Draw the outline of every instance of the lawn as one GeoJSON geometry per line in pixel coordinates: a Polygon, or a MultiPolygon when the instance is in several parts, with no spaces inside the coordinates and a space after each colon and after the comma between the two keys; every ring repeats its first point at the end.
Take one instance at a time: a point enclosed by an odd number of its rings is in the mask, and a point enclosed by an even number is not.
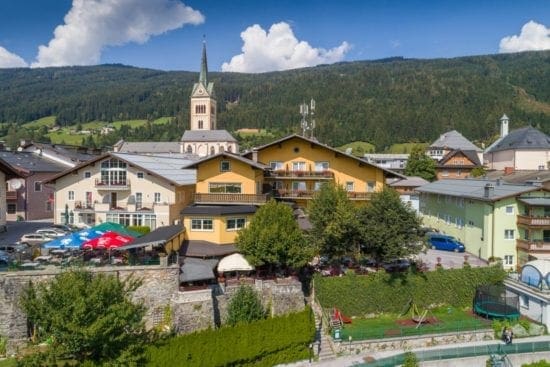
{"type": "Polygon", "coordinates": [[[345,324],[341,336],[343,340],[348,340],[349,336],[354,340],[376,339],[437,333],[468,331],[491,328],[491,322],[479,317],[473,315],[469,309],[461,309],[453,307],[442,307],[427,313],[426,318],[433,322],[423,324],[417,328],[416,323],[412,322],[411,316],[410,312],[400,317],[395,314],[384,314],[376,318],[362,319],[353,319],[352,324],[345,324]]]}
{"type": "Polygon", "coordinates": [[[425,148],[430,144],[427,143],[401,143],[397,144],[394,144],[390,146],[388,150],[383,153],[402,154],[409,154],[415,145],[419,145],[425,148]]]}
{"type": "Polygon", "coordinates": [[[344,145],[338,148],[339,150],[344,151],[348,148],[352,148],[352,154],[356,156],[362,157],[366,153],[374,153],[375,151],[375,147],[374,145],[367,142],[360,141],[356,141],[344,145]]]}
{"type": "Polygon", "coordinates": [[[56,121],[56,117],[54,116],[47,116],[34,121],[29,122],[22,125],[23,127],[28,128],[37,128],[41,126],[45,126],[50,127],[54,126],[56,121]]]}
{"type": "Polygon", "coordinates": [[[0,360],[0,367],[15,367],[16,365],[16,359],[12,358],[10,358],[6,359],[0,360]]]}

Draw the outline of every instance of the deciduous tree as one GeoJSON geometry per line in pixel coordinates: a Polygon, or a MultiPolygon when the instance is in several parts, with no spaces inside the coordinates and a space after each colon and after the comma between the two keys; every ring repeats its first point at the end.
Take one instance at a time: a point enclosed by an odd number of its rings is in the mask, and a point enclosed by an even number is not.
{"type": "Polygon", "coordinates": [[[423,178],[429,181],[435,180],[436,176],[436,164],[434,160],[425,154],[424,150],[421,145],[417,145],[412,148],[404,173],[408,176],[418,176],[423,178]]]}

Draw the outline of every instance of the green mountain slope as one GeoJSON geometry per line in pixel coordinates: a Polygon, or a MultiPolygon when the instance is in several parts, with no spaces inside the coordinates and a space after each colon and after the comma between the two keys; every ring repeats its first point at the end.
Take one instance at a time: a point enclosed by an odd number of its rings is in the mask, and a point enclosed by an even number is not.
{"type": "MultiPolygon", "coordinates": [[[[284,132],[299,131],[298,104],[315,97],[317,104],[316,118],[317,122],[316,136],[323,142],[337,146],[353,141],[367,141],[380,149],[395,143],[414,141],[431,141],[448,129],[456,129],[471,140],[489,140],[498,132],[498,119],[504,113],[511,117],[511,128],[531,124],[550,134],[550,51],[443,59],[423,60],[395,58],[384,60],[343,63],[286,71],[260,74],[210,73],[208,78],[214,82],[219,106],[219,127],[232,131],[244,127],[269,129],[284,132]]],[[[168,72],[114,65],[33,69],[0,69],[0,122],[20,124],[47,116],[56,116],[58,125],[69,125],[97,120],[106,121],[141,119],[154,119],[164,116],[180,116],[180,125],[186,126],[190,90],[199,73],[183,72],[168,72]]]]}

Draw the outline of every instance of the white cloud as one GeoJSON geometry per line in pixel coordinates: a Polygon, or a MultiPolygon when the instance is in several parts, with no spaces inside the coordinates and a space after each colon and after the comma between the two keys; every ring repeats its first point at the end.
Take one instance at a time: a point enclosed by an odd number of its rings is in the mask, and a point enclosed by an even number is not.
{"type": "Polygon", "coordinates": [[[241,37],[244,42],[241,54],[232,57],[231,61],[222,64],[222,71],[241,72],[249,72],[254,73],[279,70],[283,70],[317,65],[325,63],[334,63],[342,60],[351,47],[347,42],[343,42],[340,46],[327,50],[320,48],[313,48],[307,41],[299,41],[295,36],[289,24],[282,22],[271,25],[268,33],[257,24],[249,27],[241,33],[241,37]]]}
{"type": "Polygon", "coordinates": [[[19,56],[15,54],[10,52],[4,48],[0,46],[0,68],[9,68],[22,67],[26,67],[28,66],[24,59],[19,56]]]}
{"type": "Polygon", "coordinates": [[[87,65],[99,63],[102,51],[107,46],[118,46],[131,42],[144,43],[152,36],[161,34],[171,30],[179,28],[186,24],[199,24],[204,22],[204,16],[199,12],[185,5],[178,0],[73,0],[72,7],[65,16],[63,25],[57,26],[54,32],[54,38],[50,40],[47,46],[40,45],[37,60],[30,66],[37,67],[72,65],[87,65]]]}
{"type": "Polygon", "coordinates": [[[545,50],[550,49],[550,28],[548,28],[544,25],[531,20],[522,27],[520,35],[516,35],[505,37],[500,41],[500,52],[502,53],[517,52],[533,50],[545,50]]]}

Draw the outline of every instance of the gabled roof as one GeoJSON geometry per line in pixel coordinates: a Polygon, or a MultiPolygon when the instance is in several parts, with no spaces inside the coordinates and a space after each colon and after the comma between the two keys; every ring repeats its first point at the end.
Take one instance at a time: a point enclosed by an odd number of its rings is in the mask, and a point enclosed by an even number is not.
{"type": "Polygon", "coordinates": [[[461,150],[473,150],[477,152],[482,152],[482,150],[467,139],[461,134],[457,130],[453,130],[443,134],[435,141],[430,145],[430,148],[460,149],[461,150]]]}
{"type": "Polygon", "coordinates": [[[519,150],[523,149],[532,150],[550,150],[550,137],[542,132],[532,127],[519,128],[521,129],[514,130],[504,137],[498,140],[487,149],[486,153],[496,152],[506,150],[519,150]]]}
{"type": "Polygon", "coordinates": [[[53,144],[32,142],[23,148],[23,152],[32,152],[40,154],[40,153],[44,152],[62,161],[67,162],[67,164],[73,166],[82,162],[88,161],[102,154],[101,149],[92,149],[86,147],[62,144],[53,144]]]}
{"type": "Polygon", "coordinates": [[[419,192],[446,195],[473,199],[485,201],[495,201],[514,196],[524,193],[533,191],[542,190],[542,188],[531,185],[516,185],[510,184],[497,180],[473,179],[446,179],[430,183],[417,188],[418,193],[419,192]],[[494,191],[490,197],[485,197],[485,188],[487,184],[492,184],[494,191]]]}
{"type": "Polygon", "coordinates": [[[397,180],[387,183],[391,187],[419,187],[428,184],[429,182],[421,177],[415,176],[407,176],[405,179],[401,180],[397,180]]]}
{"type": "MultiPolygon", "coordinates": [[[[443,166],[453,157],[460,154],[464,155],[467,159],[471,161],[474,166],[481,166],[481,163],[478,156],[476,151],[472,150],[467,150],[455,149],[448,153],[438,162],[438,166],[443,166]]],[[[463,166],[472,166],[468,164],[463,164],[465,165],[460,165],[463,166]]]]}
{"type": "Polygon", "coordinates": [[[17,171],[22,171],[23,173],[42,172],[48,172],[55,173],[64,171],[68,166],[31,152],[0,151],[0,158],[14,169],[17,171]]]}
{"type": "Polygon", "coordinates": [[[496,170],[494,171],[488,171],[485,175],[487,179],[501,179],[504,181],[515,184],[522,184],[530,182],[539,182],[541,183],[550,181],[550,170],[527,170],[515,171],[507,175],[504,170],[496,170]]]}
{"type": "Polygon", "coordinates": [[[195,168],[199,165],[203,163],[220,157],[228,159],[234,159],[258,169],[263,170],[267,169],[270,167],[263,164],[244,157],[243,156],[227,152],[222,152],[217,154],[209,156],[194,162],[187,167],[190,168],[195,168]]]}
{"type": "MultiPolygon", "coordinates": [[[[361,158],[353,156],[324,144],[320,143],[319,141],[301,136],[297,134],[293,134],[272,142],[259,147],[252,149],[258,151],[281,143],[294,138],[300,139],[306,141],[319,147],[322,147],[342,156],[347,157],[358,162],[358,163],[378,168],[390,175],[401,178],[405,178],[406,176],[396,172],[379,166],[373,163],[367,161],[361,158]]],[[[241,155],[250,157],[252,155],[252,151],[247,151],[241,155]]]]}
{"type": "Polygon", "coordinates": [[[96,162],[112,157],[119,159],[144,171],[150,174],[164,179],[176,185],[191,185],[196,183],[196,171],[193,169],[185,169],[195,161],[185,159],[151,155],[144,155],[108,152],[90,161],[81,164],[65,171],[55,176],[45,183],[51,183],[60,178],[68,174],[81,169],[96,162]]]}
{"type": "Polygon", "coordinates": [[[215,142],[219,141],[230,142],[238,142],[228,131],[224,130],[186,130],[183,135],[181,139],[182,142],[215,142]]]}

